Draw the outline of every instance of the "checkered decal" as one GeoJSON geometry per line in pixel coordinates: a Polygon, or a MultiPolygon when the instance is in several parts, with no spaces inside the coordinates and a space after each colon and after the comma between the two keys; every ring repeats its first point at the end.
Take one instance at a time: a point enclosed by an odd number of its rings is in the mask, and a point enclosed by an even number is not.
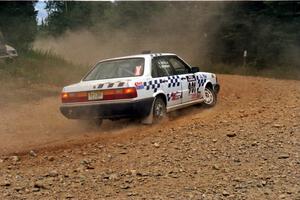
{"type": "Polygon", "coordinates": [[[118,87],[123,87],[125,84],[125,82],[119,82],[118,85],[118,87]]]}
{"type": "Polygon", "coordinates": [[[163,83],[163,79],[154,79],[156,80],[147,81],[149,82],[144,82],[145,89],[148,90],[153,89],[155,93],[156,91],[157,93],[157,90],[161,87],[161,83],[163,83]]]}
{"type": "Polygon", "coordinates": [[[168,87],[170,88],[171,87],[180,86],[180,77],[177,75],[173,76],[168,76],[168,87]]]}
{"type": "Polygon", "coordinates": [[[96,87],[99,89],[113,88],[116,87],[123,87],[125,84],[125,82],[117,82],[113,83],[102,83],[97,86],[94,86],[94,90],[96,87]]]}
{"type": "Polygon", "coordinates": [[[113,87],[115,83],[109,83],[107,87],[110,88],[112,88],[113,87]]]}
{"type": "Polygon", "coordinates": [[[100,89],[102,89],[104,85],[105,84],[99,84],[97,88],[100,89]]]}
{"type": "Polygon", "coordinates": [[[204,75],[200,75],[196,76],[196,77],[198,85],[198,87],[200,87],[204,86],[205,82],[206,82],[206,78],[208,78],[204,75]]]}

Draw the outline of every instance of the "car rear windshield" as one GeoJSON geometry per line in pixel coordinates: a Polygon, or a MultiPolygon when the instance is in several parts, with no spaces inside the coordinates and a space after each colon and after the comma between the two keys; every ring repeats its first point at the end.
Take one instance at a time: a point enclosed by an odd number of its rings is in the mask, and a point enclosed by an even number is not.
{"type": "Polygon", "coordinates": [[[128,59],[123,59],[108,61],[101,62],[96,65],[86,76],[83,80],[86,81],[94,80],[107,79],[116,78],[131,77],[142,76],[144,72],[144,58],[130,58],[128,59]]]}

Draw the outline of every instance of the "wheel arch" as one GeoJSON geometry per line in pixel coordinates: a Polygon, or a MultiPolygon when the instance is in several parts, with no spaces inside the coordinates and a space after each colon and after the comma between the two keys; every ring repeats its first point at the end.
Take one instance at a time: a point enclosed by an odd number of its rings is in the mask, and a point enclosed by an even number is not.
{"type": "Polygon", "coordinates": [[[209,88],[213,90],[213,85],[209,80],[205,85],[204,89],[205,88],[209,88]]]}
{"type": "Polygon", "coordinates": [[[159,93],[155,95],[155,98],[161,98],[164,102],[167,107],[167,99],[165,94],[163,93],[159,93]]]}

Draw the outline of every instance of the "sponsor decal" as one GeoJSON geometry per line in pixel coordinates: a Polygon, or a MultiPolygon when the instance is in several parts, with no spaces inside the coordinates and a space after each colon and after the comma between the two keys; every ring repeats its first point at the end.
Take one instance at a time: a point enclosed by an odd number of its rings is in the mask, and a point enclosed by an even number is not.
{"type": "Polygon", "coordinates": [[[192,94],[191,93],[191,98],[194,99],[200,99],[201,97],[201,93],[197,93],[199,92],[192,94]]]}
{"type": "Polygon", "coordinates": [[[182,97],[182,92],[178,91],[177,92],[173,92],[167,95],[168,97],[168,101],[172,100],[172,101],[181,99],[182,97]]]}
{"type": "Polygon", "coordinates": [[[188,75],[190,76],[186,76],[188,82],[196,81],[196,79],[194,75],[188,75]]]}
{"type": "Polygon", "coordinates": [[[143,82],[135,82],[135,85],[136,89],[144,89],[144,85],[143,82]]]}
{"type": "Polygon", "coordinates": [[[180,92],[174,92],[176,93],[172,93],[171,98],[173,100],[177,100],[182,98],[182,93],[180,92]]]}

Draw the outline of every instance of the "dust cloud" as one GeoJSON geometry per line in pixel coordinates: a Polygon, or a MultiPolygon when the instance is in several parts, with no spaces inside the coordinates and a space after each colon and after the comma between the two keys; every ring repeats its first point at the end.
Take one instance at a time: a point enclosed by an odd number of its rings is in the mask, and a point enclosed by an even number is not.
{"type": "MultiPolygon", "coordinates": [[[[104,24],[99,24],[89,30],[82,28],[72,31],[67,31],[59,37],[49,37],[37,38],[34,44],[34,49],[52,53],[60,56],[67,60],[85,67],[105,58],[138,54],[145,50],[150,50],[153,52],[171,52],[176,53],[192,65],[201,63],[204,59],[207,52],[208,36],[215,31],[216,26],[211,24],[212,19],[217,16],[221,12],[222,8],[221,4],[217,6],[206,3],[202,3],[184,8],[187,10],[179,10],[171,7],[165,12],[157,16],[153,16],[147,21],[145,21],[143,27],[139,27],[131,25],[121,29],[112,28],[104,24]]],[[[59,143],[65,144],[72,140],[79,141],[88,138],[122,133],[127,131],[132,132],[137,132],[136,128],[144,127],[138,123],[125,120],[114,122],[106,121],[101,128],[101,130],[90,130],[90,127],[78,121],[69,120],[62,116],[59,110],[60,103],[59,94],[61,88],[57,88],[57,96],[45,98],[41,100],[32,102],[24,102],[19,106],[13,110],[8,108],[5,112],[8,114],[0,116],[1,121],[4,122],[0,127],[2,145],[2,152],[8,153],[54,145],[55,146],[59,143]]]]}
{"type": "Polygon", "coordinates": [[[145,50],[150,50],[153,52],[165,52],[176,53],[192,65],[199,64],[205,64],[204,59],[207,53],[208,35],[212,34],[217,29],[217,25],[212,23],[212,19],[219,16],[223,9],[223,4],[211,4],[202,2],[201,4],[191,4],[191,6],[186,6],[179,11],[178,6],[166,9],[159,15],[153,16],[147,21],[145,21],[142,28],[133,25],[120,29],[112,28],[104,24],[100,24],[95,27],[100,27],[99,30],[94,28],[93,31],[87,30],[82,28],[75,31],[67,31],[60,37],[56,37],[37,38],[34,44],[34,48],[45,51],[50,51],[65,58],[66,60],[81,64],[92,64],[102,59],[106,58],[138,54],[145,50]]]}

